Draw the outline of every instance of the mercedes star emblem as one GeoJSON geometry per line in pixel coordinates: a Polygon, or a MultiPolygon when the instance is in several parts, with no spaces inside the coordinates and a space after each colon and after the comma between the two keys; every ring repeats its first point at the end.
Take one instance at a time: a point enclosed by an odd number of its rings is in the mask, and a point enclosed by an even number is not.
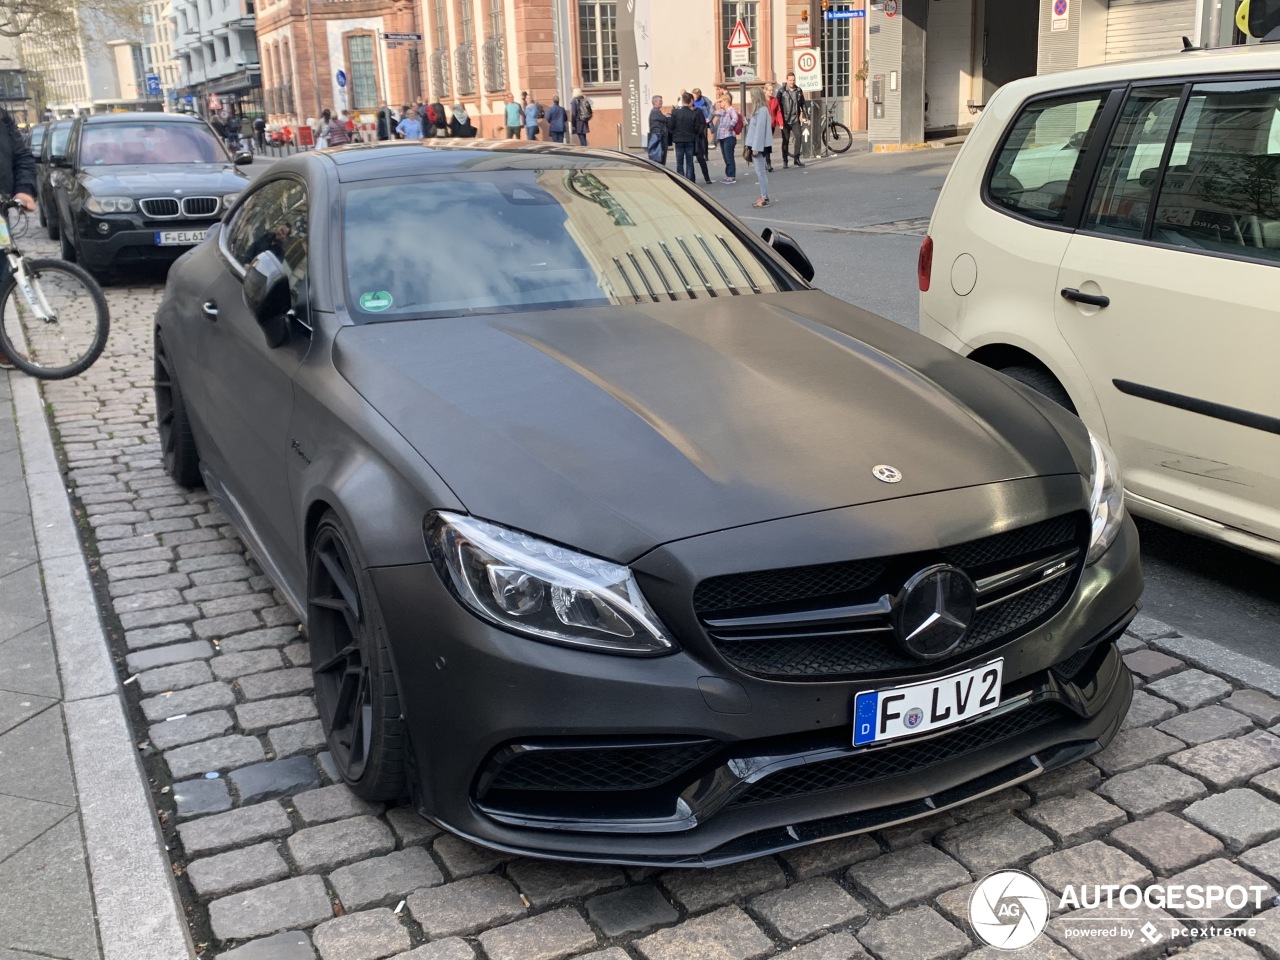
{"type": "Polygon", "coordinates": [[[977,593],[973,582],[963,571],[949,565],[941,564],[919,571],[906,582],[894,605],[894,626],[899,643],[908,654],[923,660],[933,660],[953,652],[967,633],[977,608],[977,593]]]}
{"type": "Polygon", "coordinates": [[[880,480],[887,483],[896,483],[901,481],[903,477],[902,472],[896,467],[886,464],[879,464],[873,467],[872,472],[875,477],[880,480]]]}

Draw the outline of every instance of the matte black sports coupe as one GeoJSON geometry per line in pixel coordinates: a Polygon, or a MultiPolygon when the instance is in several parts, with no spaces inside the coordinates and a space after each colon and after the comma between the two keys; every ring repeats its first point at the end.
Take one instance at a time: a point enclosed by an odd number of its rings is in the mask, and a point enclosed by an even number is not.
{"type": "Polygon", "coordinates": [[[418,809],[450,830],[489,846],[538,856],[663,864],[719,864],[923,816],[1018,783],[1097,751],[1117,732],[1133,689],[1114,642],[1135,613],[1142,587],[1136,539],[1112,453],[1071,414],[1006,378],[807,285],[813,268],[791,239],[768,229],[760,239],[678,177],[616,153],[540,144],[430,141],[322,151],[282,160],[247,190],[208,239],[175,264],[155,326],[156,407],[167,470],[184,485],[204,481],[308,627],[320,713],[341,775],[362,797],[390,799],[408,788],[418,809]]]}

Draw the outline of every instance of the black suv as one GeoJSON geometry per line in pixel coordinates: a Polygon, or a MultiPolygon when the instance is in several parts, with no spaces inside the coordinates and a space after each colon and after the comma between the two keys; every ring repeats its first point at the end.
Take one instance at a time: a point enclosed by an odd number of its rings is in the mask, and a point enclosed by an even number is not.
{"type": "Polygon", "coordinates": [[[51,191],[57,207],[47,215],[58,222],[62,257],[82,264],[93,273],[103,275],[117,267],[139,262],[172,261],[201,240],[246,186],[250,178],[237,167],[252,162],[252,153],[240,152],[233,158],[204,121],[185,115],[150,113],[124,113],[83,117],[73,122],[64,154],[50,154],[50,165],[60,170],[51,191]]]}

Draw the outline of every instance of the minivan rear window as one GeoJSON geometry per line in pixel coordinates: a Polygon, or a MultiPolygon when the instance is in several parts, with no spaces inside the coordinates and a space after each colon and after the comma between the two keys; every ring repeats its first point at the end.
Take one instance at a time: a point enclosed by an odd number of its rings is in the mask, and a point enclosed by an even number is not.
{"type": "Polygon", "coordinates": [[[1026,106],[1016,119],[991,169],[986,186],[988,197],[998,207],[1039,222],[1057,224],[1065,221],[1070,197],[1080,188],[1078,172],[1081,158],[1087,147],[1107,96],[1108,91],[1093,91],[1037,101],[1026,106]]]}

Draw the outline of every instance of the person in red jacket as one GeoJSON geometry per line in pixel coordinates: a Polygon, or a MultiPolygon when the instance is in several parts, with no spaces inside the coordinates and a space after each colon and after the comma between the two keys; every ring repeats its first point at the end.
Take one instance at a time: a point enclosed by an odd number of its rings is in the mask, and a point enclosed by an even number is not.
{"type": "MultiPolygon", "coordinates": [[[[783,123],[782,112],[776,94],[776,83],[770,82],[765,85],[764,91],[767,99],[768,110],[772,119],[773,129],[780,129],[783,123]]],[[[772,144],[763,151],[765,159],[767,172],[772,172],[773,168],[771,160],[772,144]]]]}

